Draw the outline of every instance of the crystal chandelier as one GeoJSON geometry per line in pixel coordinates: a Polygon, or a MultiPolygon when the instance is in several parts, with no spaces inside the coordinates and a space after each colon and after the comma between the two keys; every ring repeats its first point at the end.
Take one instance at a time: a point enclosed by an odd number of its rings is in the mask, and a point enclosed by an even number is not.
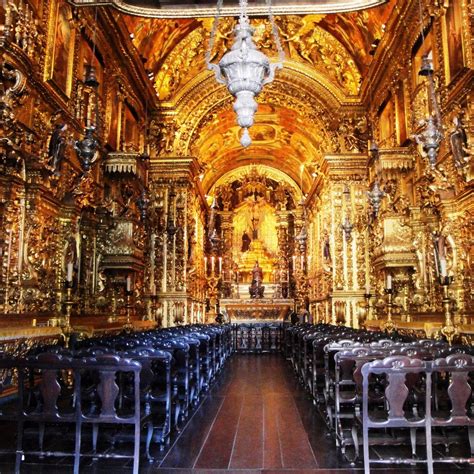
{"type": "Polygon", "coordinates": [[[233,108],[237,115],[237,123],[243,130],[240,142],[245,148],[251,144],[251,140],[248,130],[254,123],[254,115],[257,109],[255,98],[261,91],[263,86],[273,81],[276,69],[282,69],[284,56],[279,39],[278,33],[271,10],[271,0],[267,0],[271,25],[279,55],[279,62],[271,64],[266,55],[257,50],[253,37],[254,30],[250,25],[247,13],[248,0],[239,0],[240,14],[239,21],[234,31],[235,39],[230,51],[223,56],[218,64],[213,64],[210,60],[215,38],[218,20],[222,6],[223,0],[218,0],[216,18],[211,33],[209,49],[206,53],[206,60],[208,69],[213,70],[217,81],[225,85],[229,91],[236,99],[233,108]]]}

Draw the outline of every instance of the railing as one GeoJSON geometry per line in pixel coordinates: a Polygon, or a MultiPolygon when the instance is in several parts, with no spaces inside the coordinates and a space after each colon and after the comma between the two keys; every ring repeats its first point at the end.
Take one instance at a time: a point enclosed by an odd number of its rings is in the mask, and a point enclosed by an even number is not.
{"type": "Polygon", "coordinates": [[[243,353],[277,353],[283,351],[283,340],[285,323],[250,323],[248,324],[233,324],[232,329],[233,351],[243,353]]]}

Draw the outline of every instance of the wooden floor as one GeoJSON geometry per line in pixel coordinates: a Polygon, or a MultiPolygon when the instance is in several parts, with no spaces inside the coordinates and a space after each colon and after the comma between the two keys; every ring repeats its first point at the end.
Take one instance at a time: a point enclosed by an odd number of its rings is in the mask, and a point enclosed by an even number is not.
{"type": "MultiPolygon", "coordinates": [[[[279,355],[233,355],[221,375],[178,436],[173,439],[170,450],[153,463],[142,462],[140,472],[148,474],[217,474],[222,472],[239,474],[328,473],[363,472],[362,463],[352,467],[337,454],[333,438],[329,437],[323,420],[303,390],[299,387],[288,363],[279,355]]],[[[22,466],[22,473],[51,474],[71,472],[70,458],[51,462],[25,462],[22,466]]],[[[104,461],[97,462],[84,462],[80,473],[123,474],[131,472],[131,462],[104,461]]],[[[0,474],[13,472],[11,464],[0,461],[0,474]]],[[[390,472],[424,472],[406,467],[400,467],[390,472]]],[[[383,466],[372,470],[388,472],[383,466]]]]}
{"type": "MultiPolygon", "coordinates": [[[[298,392],[295,388],[295,381],[282,357],[266,355],[260,356],[245,355],[232,357],[225,373],[209,395],[161,464],[161,468],[232,469],[266,470],[283,469],[314,469],[328,464],[324,453],[315,454],[318,442],[314,447],[307,434],[300,411],[305,409],[298,399],[298,392]]],[[[326,443],[326,439],[318,440],[326,443]]]]}

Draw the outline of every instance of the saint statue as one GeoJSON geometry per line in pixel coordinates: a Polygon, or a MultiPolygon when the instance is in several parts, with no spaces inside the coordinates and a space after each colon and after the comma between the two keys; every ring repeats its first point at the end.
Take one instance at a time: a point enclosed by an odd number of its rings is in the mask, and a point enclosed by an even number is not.
{"type": "Polygon", "coordinates": [[[64,154],[66,143],[65,131],[67,130],[67,124],[56,124],[55,128],[52,134],[49,142],[48,153],[48,166],[52,173],[56,175],[60,175],[60,164],[64,157],[64,154]]]}
{"type": "Polygon", "coordinates": [[[263,280],[263,272],[261,267],[259,265],[257,260],[252,270],[252,280],[258,282],[262,282],[263,280]]]}
{"type": "Polygon", "coordinates": [[[247,232],[245,230],[242,236],[242,244],[241,251],[244,252],[248,251],[250,247],[251,240],[247,232]]]}
{"type": "Polygon", "coordinates": [[[251,298],[263,298],[263,295],[265,287],[262,285],[263,277],[263,272],[257,261],[254,266],[252,270],[252,283],[250,287],[249,286],[249,291],[251,298]]]}
{"type": "Polygon", "coordinates": [[[467,136],[465,131],[462,126],[460,118],[457,115],[453,120],[454,127],[449,137],[451,149],[453,156],[454,161],[456,168],[461,169],[465,167],[466,163],[466,159],[468,155],[467,150],[467,136]]]}

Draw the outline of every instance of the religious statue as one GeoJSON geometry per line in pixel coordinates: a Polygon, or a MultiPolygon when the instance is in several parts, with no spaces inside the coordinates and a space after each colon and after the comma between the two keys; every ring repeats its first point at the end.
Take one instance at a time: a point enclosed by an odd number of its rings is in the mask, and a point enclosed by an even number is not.
{"type": "Polygon", "coordinates": [[[468,155],[467,150],[467,136],[461,122],[460,118],[457,115],[453,120],[454,127],[449,137],[451,150],[453,155],[454,163],[457,169],[463,169],[466,165],[468,155]]]}
{"type": "Polygon", "coordinates": [[[257,261],[254,266],[252,270],[252,282],[250,288],[249,286],[249,291],[251,298],[263,298],[264,288],[262,284],[263,280],[263,272],[257,261]]]}
{"type": "Polygon", "coordinates": [[[60,174],[60,164],[64,157],[64,153],[66,142],[65,132],[67,129],[67,124],[57,123],[49,141],[48,154],[48,167],[53,174],[57,176],[60,174]]]}
{"type": "Polygon", "coordinates": [[[244,252],[248,251],[250,247],[251,240],[247,232],[245,231],[244,230],[242,237],[242,244],[241,251],[244,252]]]}
{"type": "Polygon", "coordinates": [[[259,219],[253,215],[251,220],[252,224],[252,238],[253,240],[257,240],[258,238],[258,225],[259,219]]]}

